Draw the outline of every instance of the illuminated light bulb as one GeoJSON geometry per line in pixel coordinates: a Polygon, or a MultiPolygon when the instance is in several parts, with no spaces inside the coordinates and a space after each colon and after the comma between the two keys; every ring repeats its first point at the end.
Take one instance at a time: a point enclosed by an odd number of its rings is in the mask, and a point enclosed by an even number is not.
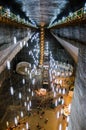
{"type": "Polygon", "coordinates": [[[53,79],[55,79],[55,76],[53,76],[53,79]]]}
{"type": "Polygon", "coordinates": [[[69,122],[69,116],[67,116],[67,122],[69,122]]]}
{"type": "Polygon", "coordinates": [[[71,12],[70,11],[69,16],[72,16],[74,14],[71,12]]]}
{"type": "Polygon", "coordinates": [[[65,92],[65,88],[63,88],[63,94],[67,93],[65,92]]]}
{"type": "Polygon", "coordinates": [[[27,109],[29,112],[30,108],[29,104],[28,103],[27,109]]]}
{"type": "Polygon", "coordinates": [[[71,110],[71,104],[69,104],[69,110],[71,110]]]}
{"type": "Polygon", "coordinates": [[[7,15],[9,18],[10,16],[10,9],[8,8],[6,9],[7,15]]]}
{"type": "Polygon", "coordinates": [[[60,96],[58,100],[60,102],[61,101],[60,96]]]}
{"type": "Polygon", "coordinates": [[[20,44],[21,49],[23,46],[21,41],[20,44]]]}
{"type": "Polygon", "coordinates": [[[72,74],[71,70],[69,73],[69,76],[73,75],[72,74]]]}
{"type": "Polygon", "coordinates": [[[84,13],[86,13],[86,4],[85,2],[84,9],[84,13]]]}
{"type": "Polygon", "coordinates": [[[57,76],[60,76],[60,72],[57,72],[57,76]]]}
{"type": "Polygon", "coordinates": [[[26,130],[30,129],[29,128],[29,125],[27,121],[26,123],[26,130]]]}
{"type": "Polygon", "coordinates": [[[56,92],[58,92],[58,88],[56,88],[56,92]]]}
{"type": "Polygon", "coordinates": [[[63,108],[62,110],[61,108],[61,114],[65,113],[64,112],[63,108]]]}
{"type": "Polygon", "coordinates": [[[27,42],[26,47],[28,47],[28,43],[27,42]]]}
{"type": "Polygon", "coordinates": [[[20,16],[18,14],[17,17],[18,21],[20,21],[20,16]]]}
{"type": "Polygon", "coordinates": [[[53,87],[53,83],[51,83],[51,89],[53,87]]]}
{"type": "Polygon", "coordinates": [[[66,130],[68,130],[68,126],[66,126],[66,130]]]}
{"type": "Polygon", "coordinates": [[[62,124],[59,125],[59,130],[62,130],[62,124]]]}
{"type": "Polygon", "coordinates": [[[33,68],[36,69],[36,65],[34,63],[33,68]]]}
{"type": "Polygon", "coordinates": [[[29,55],[31,55],[31,51],[29,51],[29,55]]]}
{"type": "Polygon", "coordinates": [[[62,80],[60,80],[60,85],[62,85],[62,80]]]}
{"type": "Polygon", "coordinates": [[[16,37],[13,38],[14,44],[18,43],[17,42],[17,41],[16,37]]]}
{"type": "Polygon", "coordinates": [[[24,47],[26,43],[25,42],[24,40],[24,47]]]}
{"type": "Polygon", "coordinates": [[[59,94],[61,94],[61,89],[59,89],[59,94]]]}
{"type": "Polygon", "coordinates": [[[30,74],[30,80],[32,77],[31,72],[30,74]]]}
{"type": "Polygon", "coordinates": [[[25,128],[22,128],[22,130],[25,130],[25,128]]]}
{"type": "Polygon", "coordinates": [[[35,83],[35,79],[33,79],[32,82],[33,86],[35,83]]]}
{"type": "Polygon", "coordinates": [[[55,84],[57,80],[55,78],[55,84]]]}
{"type": "Polygon", "coordinates": [[[64,103],[64,99],[62,99],[62,106],[64,103]]]}
{"type": "Polygon", "coordinates": [[[17,127],[18,121],[16,117],[15,116],[14,121],[14,122],[17,127]]]}
{"type": "Polygon", "coordinates": [[[10,61],[7,61],[6,64],[9,71],[10,69],[10,61]]]}
{"type": "Polygon", "coordinates": [[[35,75],[37,75],[37,69],[35,72],[35,75]]]}
{"type": "Polygon", "coordinates": [[[29,101],[29,97],[27,97],[27,101],[29,101]]]}
{"type": "Polygon", "coordinates": [[[62,17],[62,21],[66,20],[65,19],[65,17],[62,17]]]}
{"type": "Polygon", "coordinates": [[[63,71],[61,75],[64,76],[65,75],[63,71]]]}
{"type": "Polygon", "coordinates": [[[32,96],[34,96],[34,92],[32,90],[32,96]]]}
{"type": "Polygon", "coordinates": [[[25,84],[25,79],[22,79],[22,83],[25,84]]]}
{"type": "Polygon", "coordinates": [[[17,120],[19,120],[19,116],[17,114],[17,120]]]}
{"type": "Polygon", "coordinates": [[[56,97],[56,92],[54,92],[54,97],[56,97]]]}
{"type": "Polygon", "coordinates": [[[28,91],[31,92],[31,89],[29,87],[28,91]]]}
{"type": "Polygon", "coordinates": [[[28,70],[26,66],[25,68],[25,72],[29,71],[28,70]]]}
{"type": "Polygon", "coordinates": [[[30,100],[29,103],[30,108],[32,104],[30,100]]]}
{"type": "Polygon", "coordinates": [[[22,119],[24,115],[22,110],[20,114],[21,115],[22,119]]]}
{"type": "Polygon", "coordinates": [[[19,99],[23,98],[22,97],[21,92],[19,92],[19,99]]]}
{"type": "Polygon", "coordinates": [[[24,102],[24,106],[26,107],[27,106],[27,102],[24,102]]]}
{"type": "Polygon", "coordinates": [[[68,72],[66,72],[66,76],[68,76],[68,72]]]}
{"type": "Polygon", "coordinates": [[[7,128],[9,126],[9,122],[7,120],[6,124],[7,128]]]}
{"type": "Polygon", "coordinates": [[[57,120],[59,117],[59,112],[57,112],[57,120]]]}
{"type": "Polygon", "coordinates": [[[14,95],[14,91],[13,87],[10,87],[10,91],[11,95],[14,95]]]}
{"type": "Polygon", "coordinates": [[[50,77],[50,81],[52,81],[52,77],[50,77]]]}
{"type": "Polygon", "coordinates": [[[55,99],[55,105],[57,108],[58,103],[57,99],[56,101],[55,99]]]}

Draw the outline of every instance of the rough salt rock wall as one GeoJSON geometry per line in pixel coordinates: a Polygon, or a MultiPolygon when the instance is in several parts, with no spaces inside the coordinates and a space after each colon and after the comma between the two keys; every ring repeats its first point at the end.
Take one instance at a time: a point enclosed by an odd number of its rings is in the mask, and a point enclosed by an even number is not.
{"type": "Polygon", "coordinates": [[[71,113],[69,125],[69,129],[67,130],[86,130],[86,46],[80,46],[79,52],[79,56],[77,70],[75,84],[74,95],[73,100],[71,113]]]}
{"type": "Polygon", "coordinates": [[[54,33],[64,38],[66,38],[74,40],[79,41],[83,43],[86,43],[86,25],[82,25],[80,26],[66,27],[58,29],[53,30],[54,33]]]}
{"type": "Polygon", "coordinates": [[[9,42],[11,44],[13,44],[13,40],[15,36],[17,39],[18,40],[22,39],[28,35],[28,29],[23,29],[12,27],[5,25],[1,24],[3,25],[0,24],[0,47],[5,44],[5,48],[7,44],[8,46],[9,42]]]}

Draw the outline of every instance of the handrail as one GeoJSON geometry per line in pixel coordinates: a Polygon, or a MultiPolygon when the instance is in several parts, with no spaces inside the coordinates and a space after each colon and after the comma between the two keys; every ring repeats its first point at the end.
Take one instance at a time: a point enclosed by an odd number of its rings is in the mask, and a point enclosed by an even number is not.
{"type": "Polygon", "coordinates": [[[77,20],[77,18],[83,18],[81,17],[86,18],[86,6],[78,10],[73,13],[72,13],[65,18],[62,18],[64,19],[57,21],[59,22],[52,24],[54,25],[52,25],[47,28],[51,28],[58,25],[64,24],[70,22],[74,21],[72,20],[77,20]]]}
{"type": "Polygon", "coordinates": [[[12,21],[14,21],[18,23],[23,24],[27,26],[31,26],[37,28],[37,27],[32,25],[32,24],[27,21],[24,21],[26,20],[19,17],[21,16],[17,15],[13,14],[15,13],[10,12],[10,10],[8,9],[6,9],[1,6],[0,7],[0,17],[2,17],[10,19],[12,21]]]}

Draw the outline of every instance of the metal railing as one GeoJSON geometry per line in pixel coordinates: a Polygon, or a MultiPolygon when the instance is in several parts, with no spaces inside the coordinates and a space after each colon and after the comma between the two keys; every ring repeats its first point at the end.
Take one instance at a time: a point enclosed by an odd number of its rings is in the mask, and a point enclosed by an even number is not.
{"type": "Polygon", "coordinates": [[[0,17],[4,18],[8,18],[9,20],[14,21],[21,24],[28,26],[37,27],[35,26],[34,26],[30,23],[28,21],[24,21],[26,20],[19,17],[21,16],[17,15],[16,15],[13,13],[9,11],[11,10],[7,9],[6,9],[1,6],[0,7],[0,17]]]}
{"type": "Polygon", "coordinates": [[[69,15],[63,19],[61,20],[60,20],[52,25],[47,28],[49,28],[59,25],[64,24],[69,22],[73,22],[71,21],[84,18],[86,18],[86,6],[78,10],[73,13],[70,14],[72,15],[69,15]]]}

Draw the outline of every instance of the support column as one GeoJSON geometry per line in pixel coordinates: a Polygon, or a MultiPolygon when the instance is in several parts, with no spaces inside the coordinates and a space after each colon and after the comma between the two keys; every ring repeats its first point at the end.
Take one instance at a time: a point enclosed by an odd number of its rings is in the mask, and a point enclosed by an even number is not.
{"type": "Polygon", "coordinates": [[[79,56],[77,69],[76,76],[75,84],[74,95],[72,104],[71,115],[70,119],[69,124],[68,130],[86,130],[86,46],[80,46],[79,52],[79,56]]]}

